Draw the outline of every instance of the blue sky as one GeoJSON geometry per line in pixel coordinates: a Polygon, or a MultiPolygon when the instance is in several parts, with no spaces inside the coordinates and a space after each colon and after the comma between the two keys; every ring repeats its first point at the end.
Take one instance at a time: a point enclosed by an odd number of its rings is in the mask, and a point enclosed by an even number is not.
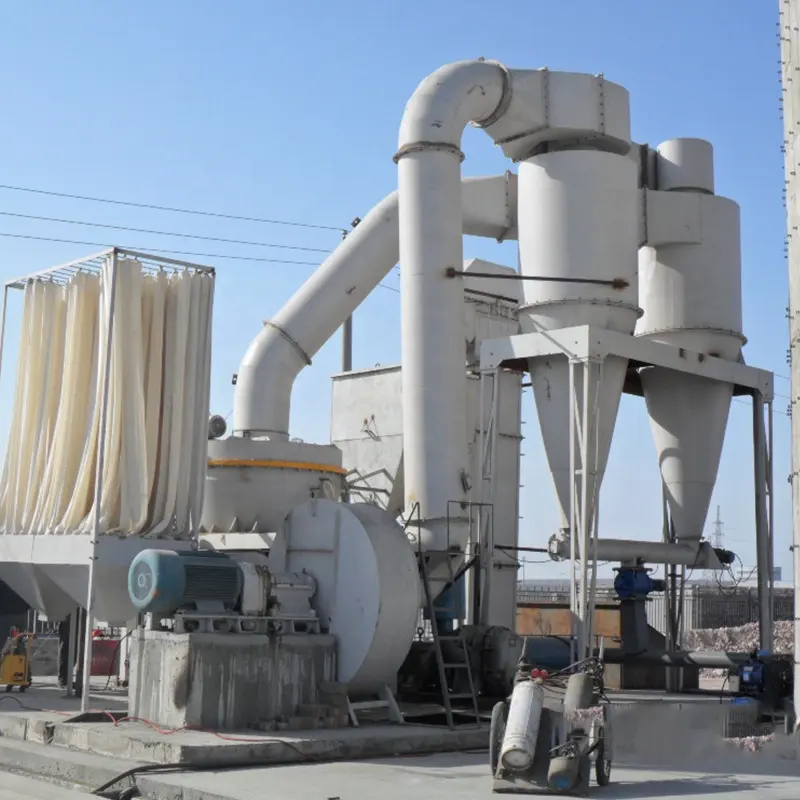
{"type": "MultiPolygon", "coordinates": [[[[482,2],[476,0],[412,2],[238,0],[230,3],[194,0],[50,3],[6,3],[1,28],[0,184],[346,227],[396,186],[396,168],[392,161],[403,106],[420,79],[444,62],[482,56],[517,66],[600,72],[630,89],[634,139],[653,144],[679,135],[709,138],[716,148],[717,192],[741,203],[747,361],[787,377],[787,279],[783,248],[785,230],[776,26],[778,3],[764,0],[606,0],[482,2]]],[[[262,319],[273,315],[314,268],[206,258],[218,267],[211,409],[226,415],[232,407],[231,376],[262,319]]],[[[624,397],[601,502],[603,535],[656,539],[660,529],[660,486],[655,455],[642,402],[624,397]]],[[[177,215],[0,190],[1,211],[320,248],[334,248],[338,233],[177,215]]],[[[721,504],[729,544],[754,564],[750,411],[744,403],[734,403],[714,504],[721,504]]],[[[315,261],[318,255],[121,232],[0,216],[0,232],[159,248],[315,261]]],[[[528,393],[521,524],[523,544],[542,544],[556,526],[556,508],[528,393]]],[[[379,288],[355,316],[354,366],[362,367],[399,361],[399,294],[379,288]]],[[[293,434],[310,441],[328,441],[330,375],[338,369],[339,343],[336,336],[298,380],[293,400],[293,434]]],[[[92,247],[0,238],[0,277],[4,279],[85,255],[92,247]]],[[[781,412],[775,420],[776,562],[790,572],[789,419],[781,412]]],[[[472,130],[466,134],[464,175],[497,174],[508,166],[486,136],[472,130]]],[[[8,351],[0,392],[0,410],[8,418],[18,306],[10,308],[8,351]]],[[[464,254],[515,264],[514,247],[468,239],[464,254]]],[[[786,412],[789,380],[778,376],[776,410],[786,412]]],[[[562,574],[528,563],[525,576],[562,574]]],[[[399,286],[396,273],[386,283],[399,286]]]]}

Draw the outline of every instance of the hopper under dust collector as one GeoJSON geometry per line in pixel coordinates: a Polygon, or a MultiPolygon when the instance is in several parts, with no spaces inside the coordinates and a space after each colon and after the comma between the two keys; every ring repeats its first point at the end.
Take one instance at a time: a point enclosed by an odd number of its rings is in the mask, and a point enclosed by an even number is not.
{"type": "MultiPolygon", "coordinates": [[[[737,362],[745,339],[742,334],[741,265],[738,204],[714,195],[713,154],[711,143],[696,139],[675,139],[661,144],[657,149],[658,191],[696,194],[699,234],[693,242],[642,247],[639,254],[640,302],[644,312],[636,330],[637,335],[709,356],[737,362]]],[[[669,508],[678,541],[700,541],[717,477],[734,386],[656,367],[648,367],[639,372],[669,508]]]]}
{"type": "MultiPolygon", "coordinates": [[[[627,157],[598,150],[572,150],[540,154],[521,163],[519,173],[520,268],[523,275],[575,279],[624,280],[628,285],[623,290],[597,284],[524,281],[525,304],[520,312],[522,332],[541,332],[588,324],[632,335],[640,311],[637,304],[637,164],[627,157]]],[[[570,385],[570,362],[567,355],[529,359],[529,367],[547,460],[553,477],[562,517],[562,528],[569,528],[570,498],[574,484],[570,468],[570,405],[575,397],[582,404],[584,376],[588,376],[588,403],[587,446],[589,457],[586,479],[587,496],[586,517],[590,521],[608,457],[627,368],[627,359],[608,357],[601,364],[575,365],[572,392],[570,385]]]]}

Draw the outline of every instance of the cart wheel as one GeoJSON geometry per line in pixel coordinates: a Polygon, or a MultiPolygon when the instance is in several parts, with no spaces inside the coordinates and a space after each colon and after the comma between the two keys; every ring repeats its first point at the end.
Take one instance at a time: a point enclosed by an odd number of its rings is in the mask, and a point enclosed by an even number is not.
{"type": "Polygon", "coordinates": [[[505,732],[508,713],[508,703],[504,701],[497,702],[492,710],[490,725],[490,766],[492,777],[496,775],[499,764],[500,753],[505,732]]]}
{"type": "Polygon", "coordinates": [[[19,685],[18,691],[23,694],[26,690],[27,686],[25,685],[19,685]]]}
{"type": "Polygon", "coordinates": [[[597,784],[602,787],[609,785],[611,772],[611,760],[605,757],[605,749],[604,742],[601,740],[597,748],[595,766],[595,776],[597,784]]]}
{"type": "Polygon", "coordinates": [[[6,685],[5,690],[7,692],[11,692],[13,687],[11,686],[13,685],[6,685]]]}

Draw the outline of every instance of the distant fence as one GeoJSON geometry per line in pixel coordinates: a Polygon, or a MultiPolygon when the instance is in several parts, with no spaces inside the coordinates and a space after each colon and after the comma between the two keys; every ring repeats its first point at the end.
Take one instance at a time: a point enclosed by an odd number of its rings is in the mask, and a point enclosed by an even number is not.
{"type": "MultiPolygon", "coordinates": [[[[682,612],[684,630],[692,630],[727,627],[735,627],[758,621],[758,609],[757,590],[751,587],[715,587],[694,585],[685,587],[682,612]]],[[[517,590],[517,604],[569,604],[569,589],[562,586],[552,587],[527,585],[517,590]]],[[[794,592],[790,589],[774,589],[773,615],[776,621],[790,620],[794,619],[794,592]]],[[[648,623],[664,635],[666,630],[665,597],[662,593],[654,593],[648,598],[647,609],[648,623]]],[[[616,594],[611,587],[597,588],[597,603],[616,602],[616,594]]]]}

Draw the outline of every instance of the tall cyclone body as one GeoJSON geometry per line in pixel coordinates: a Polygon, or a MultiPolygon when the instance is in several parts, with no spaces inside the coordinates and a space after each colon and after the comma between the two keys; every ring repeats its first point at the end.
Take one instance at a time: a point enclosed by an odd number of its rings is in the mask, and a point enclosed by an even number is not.
{"type": "MultiPolygon", "coordinates": [[[[565,149],[536,153],[519,164],[519,249],[521,274],[549,278],[623,280],[625,288],[583,283],[525,281],[520,321],[523,332],[543,332],[587,324],[632,335],[640,311],[637,301],[637,240],[638,164],[626,154],[630,147],[628,92],[622,87],[589,75],[581,77],[592,83],[597,99],[592,110],[600,116],[603,135],[589,140],[584,149],[570,142],[565,149]]],[[[555,485],[564,529],[569,527],[571,494],[574,490],[570,447],[578,448],[578,440],[570,440],[570,407],[574,398],[589,397],[589,415],[586,423],[587,449],[592,461],[585,473],[587,525],[591,522],[610,447],[627,368],[627,359],[610,357],[588,369],[571,369],[568,355],[529,359],[529,366],[546,455],[555,485]]]]}
{"type": "MultiPolygon", "coordinates": [[[[675,139],[657,147],[656,176],[658,191],[691,194],[702,224],[694,242],[642,247],[639,254],[640,302],[644,313],[637,327],[636,335],[717,358],[738,362],[745,339],[742,333],[741,267],[738,204],[714,195],[713,154],[711,143],[696,139],[675,139]]],[[[639,372],[676,537],[679,542],[692,543],[701,539],[718,470],[732,396],[733,385],[656,367],[645,368],[639,372]]]]}

